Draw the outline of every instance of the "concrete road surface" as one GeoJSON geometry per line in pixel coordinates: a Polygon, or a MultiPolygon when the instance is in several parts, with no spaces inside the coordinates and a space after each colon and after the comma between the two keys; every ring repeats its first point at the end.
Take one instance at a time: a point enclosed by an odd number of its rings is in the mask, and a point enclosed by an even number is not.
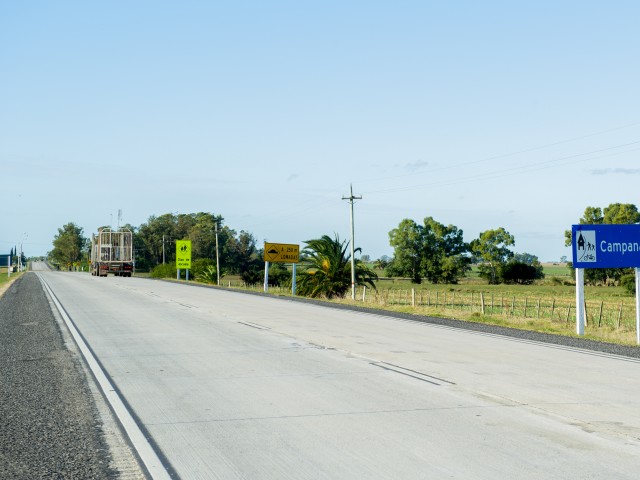
{"type": "Polygon", "coordinates": [[[545,479],[637,479],[640,475],[640,363],[637,359],[532,342],[284,300],[138,278],[93,277],[85,273],[39,272],[38,276],[48,284],[176,475],[186,479],[545,479]]]}

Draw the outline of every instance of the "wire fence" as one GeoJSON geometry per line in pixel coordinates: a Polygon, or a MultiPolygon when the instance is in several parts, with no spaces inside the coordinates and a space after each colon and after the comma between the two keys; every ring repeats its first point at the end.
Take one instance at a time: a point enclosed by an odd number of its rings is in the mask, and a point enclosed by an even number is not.
{"type": "MultiPolygon", "coordinates": [[[[393,306],[430,307],[437,310],[477,312],[483,315],[543,319],[568,323],[576,321],[576,309],[575,298],[563,297],[521,296],[470,291],[444,291],[405,289],[390,289],[374,290],[360,287],[356,293],[356,300],[363,303],[378,306],[393,306]]],[[[592,327],[607,327],[626,330],[635,330],[635,305],[626,304],[622,301],[616,302],[596,300],[585,301],[586,323],[592,327]]]]}
{"type": "MultiPolygon", "coordinates": [[[[426,308],[433,312],[442,311],[454,316],[456,311],[478,313],[482,315],[562,322],[567,324],[576,322],[576,308],[575,297],[571,296],[557,297],[498,294],[489,292],[412,289],[403,289],[393,288],[376,290],[364,287],[357,287],[355,297],[355,302],[374,307],[399,306],[412,307],[417,310],[426,308]]],[[[622,301],[585,300],[586,326],[593,328],[607,328],[625,331],[635,331],[636,327],[635,304],[622,301]]],[[[241,288],[256,291],[263,291],[263,285],[248,286],[242,282],[221,282],[229,287],[241,288]]],[[[270,286],[268,292],[281,295],[291,295],[291,288],[270,286]]]]}

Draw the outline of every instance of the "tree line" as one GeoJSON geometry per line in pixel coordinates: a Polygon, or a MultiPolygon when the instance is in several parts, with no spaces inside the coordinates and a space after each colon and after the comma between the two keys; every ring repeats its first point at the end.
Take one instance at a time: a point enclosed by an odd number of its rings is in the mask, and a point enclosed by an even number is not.
{"type": "Polygon", "coordinates": [[[408,277],[415,283],[420,283],[424,280],[434,283],[455,284],[471,270],[471,265],[476,263],[480,276],[492,284],[504,282],[527,284],[543,277],[542,266],[536,256],[528,253],[516,254],[508,248],[516,244],[514,237],[502,227],[481,232],[478,238],[468,243],[463,240],[463,231],[454,225],[445,225],[437,221],[432,217],[427,217],[421,225],[410,219],[403,219],[398,227],[389,232],[390,245],[394,248],[394,255],[386,269],[386,275],[394,277],[408,277]]]}
{"type": "MultiPolygon", "coordinates": [[[[470,242],[464,242],[462,230],[454,225],[445,225],[430,217],[426,217],[421,225],[407,218],[389,232],[389,242],[394,251],[392,258],[381,258],[373,265],[384,269],[386,276],[410,278],[414,283],[428,282],[446,284],[456,284],[476,265],[479,275],[491,284],[502,283],[528,284],[544,277],[540,260],[533,254],[512,252],[516,239],[503,227],[486,230],[470,242]]],[[[190,239],[192,243],[193,273],[197,276],[215,278],[216,236],[217,231],[221,275],[238,275],[248,284],[258,284],[264,276],[263,251],[252,234],[243,230],[237,231],[226,225],[222,216],[204,212],[184,214],[169,213],[151,217],[139,227],[124,225],[134,233],[134,254],[138,270],[159,272],[160,276],[175,276],[175,240],[190,239]]],[[[298,285],[301,294],[312,296],[344,296],[350,287],[350,256],[347,242],[335,237],[324,236],[306,241],[306,246],[302,251],[302,268],[298,285]]],[[[69,223],[58,229],[49,258],[61,266],[89,260],[91,239],[85,237],[82,228],[73,223],[69,223]]],[[[616,203],[602,209],[598,207],[587,207],[579,223],[640,223],[640,213],[635,205],[616,203]]],[[[623,269],[606,269],[605,271],[589,270],[586,275],[587,282],[620,282],[627,272],[623,269]]],[[[378,276],[362,259],[356,259],[356,284],[374,287],[378,276]]],[[[285,284],[290,281],[290,273],[282,265],[272,265],[269,277],[274,284],[285,284]]],[[[566,245],[571,245],[571,231],[566,231],[566,245]]]]}
{"type": "MultiPolygon", "coordinates": [[[[175,265],[175,240],[190,239],[192,243],[192,258],[200,261],[197,266],[202,268],[213,266],[216,252],[216,228],[221,262],[221,270],[229,274],[243,275],[248,280],[259,277],[263,262],[261,249],[257,247],[255,237],[250,233],[243,230],[239,232],[225,225],[223,216],[202,212],[197,213],[181,214],[168,213],[158,216],[152,216],[144,223],[137,227],[128,224],[121,226],[134,232],[133,239],[134,255],[137,270],[150,271],[162,264],[175,265]]],[[[62,266],[88,260],[90,256],[91,238],[85,236],[82,228],[72,222],[58,229],[58,233],[54,238],[52,251],[48,253],[51,261],[62,266]]]]}

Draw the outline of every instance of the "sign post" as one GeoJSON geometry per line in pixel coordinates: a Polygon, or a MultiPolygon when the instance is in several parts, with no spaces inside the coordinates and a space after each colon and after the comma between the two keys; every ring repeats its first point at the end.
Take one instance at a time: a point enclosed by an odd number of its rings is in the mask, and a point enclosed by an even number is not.
{"type": "Polygon", "coordinates": [[[584,329],[585,325],[584,316],[585,311],[584,306],[584,269],[580,268],[576,268],[576,333],[579,335],[584,335],[584,329]]]}
{"type": "Polygon", "coordinates": [[[637,344],[640,345],[640,268],[636,268],[635,271],[636,308],[636,328],[637,344]]]}
{"type": "Polygon", "coordinates": [[[180,279],[180,269],[186,269],[186,280],[189,280],[189,269],[191,269],[191,240],[176,240],[176,257],[177,279],[180,279]]]}
{"type": "Polygon", "coordinates": [[[296,295],[296,265],[299,261],[299,245],[295,244],[286,244],[270,243],[264,242],[264,249],[265,272],[264,281],[264,291],[268,292],[268,273],[269,263],[293,263],[292,274],[292,295],[296,295]]]}
{"type": "Polygon", "coordinates": [[[576,270],[576,330],[578,335],[584,335],[584,268],[634,268],[636,273],[635,277],[636,287],[636,332],[637,342],[640,346],[640,288],[639,284],[640,276],[640,224],[602,224],[598,225],[572,225],[572,243],[573,265],[576,270]]]}

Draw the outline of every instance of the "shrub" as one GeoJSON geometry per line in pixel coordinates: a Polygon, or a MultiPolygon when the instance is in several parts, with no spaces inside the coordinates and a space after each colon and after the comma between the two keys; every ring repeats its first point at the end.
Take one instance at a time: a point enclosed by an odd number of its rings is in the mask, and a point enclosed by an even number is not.
{"type": "Polygon", "coordinates": [[[282,264],[277,263],[270,265],[269,271],[269,286],[283,287],[290,286],[291,282],[291,272],[285,268],[282,264]]]}
{"type": "Polygon", "coordinates": [[[151,270],[151,277],[156,278],[176,278],[177,274],[177,270],[175,264],[159,264],[151,270]]]}
{"type": "MultiPolygon", "coordinates": [[[[217,284],[217,272],[215,266],[208,266],[202,270],[198,274],[196,278],[197,281],[213,284],[217,284]]],[[[221,273],[220,277],[222,278],[225,275],[221,273]]]]}
{"type": "Polygon", "coordinates": [[[257,266],[250,266],[246,271],[241,272],[240,276],[247,286],[254,286],[260,283],[263,278],[264,274],[264,270],[260,270],[257,266]]]}
{"type": "Polygon", "coordinates": [[[635,294],[635,274],[626,274],[620,277],[620,284],[623,288],[624,286],[625,291],[632,295],[635,294]]]}
{"type": "Polygon", "coordinates": [[[502,278],[505,283],[514,283],[524,285],[531,284],[538,279],[544,278],[541,265],[529,265],[525,263],[516,261],[512,261],[503,266],[500,273],[502,278]]]}
{"type": "Polygon", "coordinates": [[[203,274],[209,267],[213,267],[215,271],[215,262],[208,258],[199,258],[192,261],[192,267],[190,272],[190,276],[197,280],[199,280],[203,274]]]}

